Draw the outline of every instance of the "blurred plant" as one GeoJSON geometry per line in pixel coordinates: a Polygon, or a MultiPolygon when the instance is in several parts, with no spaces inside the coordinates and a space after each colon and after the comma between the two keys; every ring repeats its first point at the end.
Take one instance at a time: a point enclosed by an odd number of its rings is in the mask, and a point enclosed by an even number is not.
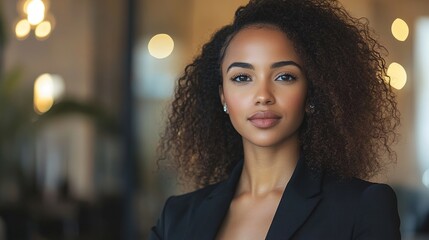
{"type": "Polygon", "coordinates": [[[118,119],[111,115],[97,104],[87,102],[83,102],[77,101],[73,99],[64,99],[56,103],[55,103],[49,111],[38,117],[35,123],[44,123],[45,121],[54,117],[77,113],[90,118],[100,131],[110,134],[114,135],[119,134],[119,126],[118,119]]]}
{"type": "Polygon", "coordinates": [[[107,113],[101,106],[91,102],[84,102],[71,99],[65,99],[55,103],[49,111],[41,115],[36,114],[33,107],[33,88],[27,84],[24,84],[23,69],[19,68],[15,68],[6,70],[4,67],[4,51],[7,39],[2,14],[1,3],[0,5],[0,202],[2,199],[1,193],[3,180],[16,181],[16,185],[27,185],[29,181],[33,181],[23,174],[21,163],[24,156],[32,161],[35,159],[34,153],[35,141],[35,134],[41,129],[41,125],[49,124],[51,119],[69,114],[78,114],[88,118],[92,121],[99,131],[110,134],[117,135],[119,127],[117,118],[107,113]]]}
{"type": "Polygon", "coordinates": [[[12,153],[18,147],[17,140],[18,136],[24,127],[28,127],[35,116],[32,106],[31,94],[23,93],[20,89],[21,70],[17,68],[7,72],[0,72],[0,140],[0,163],[3,163],[0,171],[5,172],[11,169],[4,168],[4,164],[16,160],[12,153]]]}
{"type": "Polygon", "coordinates": [[[0,73],[2,72],[3,62],[3,57],[5,41],[6,40],[5,33],[5,26],[3,20],[3,13],[2,6],[0,3],[0,73]]]}
{"type": "Polygon", "coordinates": [[[14,161],[16,161],[15,154],[12,153],[18,148],[17,139],[17,135],[19,135],[19,128],[28,124],[31,120],[34,111],[32,111],[30,94],[17,94],[20,87],[21,69],[17,68],[11,70],[7,72],[4,69],[4,51],[6,43],[6,28],[3,19],[3,14],[2,7],[0,4],[0,171],[1,177],[12,174],[13,171],[14,161]]]}
{"type": "Polygon", "coordinates": [[[0,195],[0,201],[14,201],[19,195],[19,188],[27,187],[26,181],[19,163],[20,158],[23,153],[22,148],[25,140],[30,140],[27,138],[23,138],[24,128],[30,129],[31,121],[35,118],[35,114],[32,108],[31,90],[20,90],[24,88],[21,83],[22,75],[22,70],[18,68],[14,68],[10,70],[6,71],[4,67],[4,52],[7,39],[6,36],[6,28],[3,19],[3,12],[0,4],[0,195]]]}

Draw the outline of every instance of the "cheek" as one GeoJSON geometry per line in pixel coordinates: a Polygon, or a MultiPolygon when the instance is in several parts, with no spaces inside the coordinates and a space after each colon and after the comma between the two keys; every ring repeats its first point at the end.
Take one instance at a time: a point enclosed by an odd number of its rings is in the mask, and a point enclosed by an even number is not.
{"type": "Polygon", "coordinates": [[[304,111],[305,105],[305,95],[301,94],[297,94],[289,99],[290,106],[294,109],[299,110],[300,110],[304,111]]]}
{"type": "Polygon", "coordinates": [[[227,84],[224,88],[224,99],[227,105],[228,105],[228,109],[233,109],[237,108],[236,106],[244,105],[243,104],[244,100],[249,97],[249,94],[243,89],[237,88],[233,86],[228,86],[227,84]]]}
{"type": "Polygon", "coordinates": [[[289,91],[289,93],[284,95],[282,98],[283,105],[288,109],[292,111],[297,113],[306,111],[305,110],[306,94],[305,90],[299,89],[301,90],[293,91],[289,91]]]}
{"type": "Polygon", "coordinates": [[[243,120],[245,116],[249,114],[246,110],[247,109],[248,110],[252,103],[252,98],[246,91],[242,91],[235,89],[234,90],[230,89],[225,89],[224,94],[224,99],[228,107],[228,114],[230,119],[232,123],[236,129],[239,129],[243,120]]]}
{"type": "Polygon", "coordinates": [[[239,112],[246,104],[246,96],[235,93],[236,94],[230,94],[226,93],[224,97],[225,97],[225,101],[228,107],[230,117],[232,117],[236,114],[233,113],[239,112]]]}

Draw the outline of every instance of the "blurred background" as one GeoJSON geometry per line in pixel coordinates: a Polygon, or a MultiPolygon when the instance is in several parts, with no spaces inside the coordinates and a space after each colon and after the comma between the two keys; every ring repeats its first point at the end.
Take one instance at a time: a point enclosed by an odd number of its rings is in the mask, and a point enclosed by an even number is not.
{"type": "MultiPolygon", "coordinates": [[[[165,120],[165,110],[173,92],[175,80],[215,30],[231,21],[236,7],[246,4],[247,0],[60,0],[1,0],[0,5],[0,240],[36,239],[146,239],[150,228],[155,223],[167,196],[184,192],[176,183],[174,174],[157,170],[156,145],[165,120]]],[[[341,0],[354,17],[366,17],[389,53],[387,60],[402,114],[399,143],[395,146],[398,156],[397,164],[386,168],[386,172],[372,180],[389,183],[397,192],[403,239],[429,239],[429,0],[341,0]]]]}

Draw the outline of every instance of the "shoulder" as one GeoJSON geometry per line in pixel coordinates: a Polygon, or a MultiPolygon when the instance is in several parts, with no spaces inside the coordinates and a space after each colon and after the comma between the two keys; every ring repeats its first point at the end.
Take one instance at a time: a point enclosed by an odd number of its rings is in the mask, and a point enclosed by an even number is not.
{"type": "Polygon", "coordinates": [[[149,240],[165,239],[169,238],[172,239],[185,239],[185,231],[192,223],[193,217],[205,199],[206,199],[217,189],[222,186],[223,182],[207,186],[189,193],[169,197],[166,201],[160,217],[159,218],[156,225],[151,230],[149,240]]]}
{"type": "Polygon", "coordinates": [[[166,211],[167,210],[174,209],[174,211],[167,211],[169,212],[173,212],[178,210],[187,211],[191,208],[194,208],[198,206],[202,201],[208,197],[209,197],[212,192],[223,184],[222,182],[216,184],[210,185],[200,189],[187,193],[179,195],[172,196],[168,198],[166,202],[164,207],[166,211]]]}
{"type": "Polygon", "coordinates": [[[396,195],[393,189],[389,185],[381,183],[376,183],[356,178],[353,178],[345,180],[340,180],[336,178],[329,177],[324,179],[323,188],[325,195],[331,195],[334,197],[342,198],[342,200],[348,199],[353,202],[360,203],[365,202],[371,200],[372,203],[376,204],[380,202],[389,202],[396,203],[396,195]]]}
{"type": "Polygon", "coordinates": [[[384,209],[396,210],[397,201],[395,192],[388,184],[376,183],[354,178],[343,180],[339,180],[338,178],[328,177],[324,179],[322,186],[322,192],[323,198],[338,206],[351,207],[354,209],[361,208],[361,210],[371,210],[372,208],[376,208],[380,210],[384,209]]]}
{"type": "Polygon", "coordinates": [[[394,191],[389,185],[372,183],[363,189],[360,195],[356,215],[356,220],[355,237],[362,239],[366,239],[370,238],[375,239],[400,239],[400,219],[398,214],[396,193],[394,191]]]}
{"type": "Polygon", "coordinates": [[[328,177],[323,184],[322,193],[325,200],[325,204],[334,208],[338,212],[347,213],[348,217],[353,223],[353,235],[355,239],[400,239],[400,230],[399,232],[400,222],[397,206],[397,200],[395,192],[389,185],[385,184],[375,183],[354,178],[347,180],[340,180],[328,177]]]}
{"type": "Polygon", "coordinates": [[[389,185],[380,183],[376,183],[356,178],[344,179],[340,179],[332,176],[328,176],[323,179],[322,189],[326,194],[330,194],[335,195],[346,197],[352,197],[357,200],[356,198],[360,196],[365,197],[374,197],[376,198],[381,197],[385,197],[397,200],[396,199],[396,196],[394,191],[389,185]]]}

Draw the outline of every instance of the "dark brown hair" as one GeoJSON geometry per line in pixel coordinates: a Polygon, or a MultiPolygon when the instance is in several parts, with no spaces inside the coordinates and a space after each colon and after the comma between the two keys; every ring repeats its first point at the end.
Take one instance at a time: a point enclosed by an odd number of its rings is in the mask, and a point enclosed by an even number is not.
{"type": "Polygon", "coordinates": [[[379,172],[383,165],[383,156],[396,161],[396,156],[390,146],[396,139],[395,129],[399,124],[399,115],[394,94],[390,86],[385,80],[386,64],[381,53],[385,50],[371,35],[367,20],[352,18],[336,1],[328,0],[251,0],[247,5],[237,9],[233,23],[222,28],[214,34],[211,40],[203,46],[202,51],[185,69],[184,73],[178,80],[165,131],[161,140],[160,149],[161,159],[178,169],[182,180],[199,188],[226,178],[234,164],[244,157],[241,136],[234,130],[228,116],[223,113],[218,90],[222,80],[221,71],[221,64],[223,52],[229,41],[237,32],[247,26],[257,24],[272,24],[285,33],[293,43],[304,64],[306,77],[309,82],[307,101],[315,106],[315,112],[306,115],[300,129],[300,140],[306,164],[313,169],[326,171],[344,178],[354,177],[368,178],[379,172]]]}

